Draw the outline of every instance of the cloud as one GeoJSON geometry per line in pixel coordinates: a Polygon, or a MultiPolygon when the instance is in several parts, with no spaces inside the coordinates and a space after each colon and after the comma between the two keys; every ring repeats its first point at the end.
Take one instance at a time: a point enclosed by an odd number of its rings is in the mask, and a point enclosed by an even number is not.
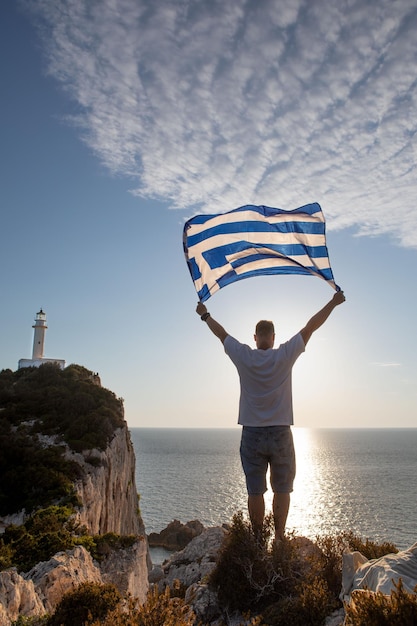
{"type": "Polygon", "coordinates": [[[401,364],[397,362],[373,362],[372,365],[379,367],[386,367],[390,368],[394,367],[394,368],[402,366],[401,365],[401,364]]]}
{"type": "Polygon", "coordinates": [[[416,177],[417,84],[416,77],[417,49],[415,45],[417,10],[414,0],[354,0],[346,1],[275,0],[157,0],[33,0],[30,4],[39,19],[49,73],[61,82],[78,106],[79,114],[71,119],[79,128],[84,140],[112,173],[134,178],[134,194],[164,199],[174,207],[220,212],[246,203],[265,204],[291,209],[311,201],[320,201],[331,228],[355,227],[360,234],[375,236],[388,233],[404,246],[417,246],[416,177]]]}

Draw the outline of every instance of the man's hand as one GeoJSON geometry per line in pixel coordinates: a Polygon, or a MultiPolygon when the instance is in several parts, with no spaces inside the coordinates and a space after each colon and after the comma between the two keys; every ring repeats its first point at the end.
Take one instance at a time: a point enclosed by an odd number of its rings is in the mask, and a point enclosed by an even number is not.
{"type": "Polygon", "coordinates": [[[201,316],[202,315],[207,312],[207,308],[206,307],[202,302],[198,302],[196,309],[197,314],[201,316]]]}
{"type": "MultiPolygon", "coordinates": [[[[214,335],[218,337],[222,343],[223,343],[228,334],[226,330],[215,320],[208,314],[207,319],[203,318],[203,319],[214,335]]],[[[197,305],[196,310],[197,314],[201,316],[208,312],[206,307],[201,301],[197,305]]]]}
{"type": "Polygon", "coordinates": [[[334,294],[333,299],[332,299],[335,305],[338,305],[344,302],[345,302],[346,299],[342,290],[339,290],[334,294]]]}
{"type": "Polygon", "coordinates": [[[336,292],[331,300],[317,313],[311,318],[304,328],[300,331],[304,341],[304,343],[306,346],[313,332],[315,332],[327,319],[335,307],[339,305],[345,301],[345,296],[342,290],[336,292]]]}

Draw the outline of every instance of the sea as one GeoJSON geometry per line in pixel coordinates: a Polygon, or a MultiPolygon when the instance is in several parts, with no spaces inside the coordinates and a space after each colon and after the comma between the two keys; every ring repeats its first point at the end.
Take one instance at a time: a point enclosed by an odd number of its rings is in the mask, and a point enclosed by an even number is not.
{"type": "MultiPolygon", "coordinates": [[[[417,542],[417,429],[310,429],[293,427],[293,432],[297,463],[297,472],[286,530],[312,539],[349,530],[362,538],[378,542],[388,541],[394,543],[398,549],[405,549],[417,542]]],[[[140,509],[147,533],[160,532],[175,518],[183,523],[197,519],[207,527],[231,522],[234,514],[240,511],[247,515],[247,495],[239,454],[241,428],[225,429],[176,429],[130,428],[136,459],[136,484],[140,497],[140,509]]],[[[265,496],[267,513],[272,509],[272,493],[269,489],[265,496]]]]}

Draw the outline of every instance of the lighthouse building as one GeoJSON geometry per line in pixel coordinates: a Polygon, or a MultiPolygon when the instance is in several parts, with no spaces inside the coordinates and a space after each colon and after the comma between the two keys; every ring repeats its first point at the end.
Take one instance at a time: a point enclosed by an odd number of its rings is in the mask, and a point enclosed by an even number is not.
{"type": "Polygon", "coordinates": [[[35,323],[32,327],[34,328],[34,335],[33,344],[32,359],[20,359],[18,363],[18,369],[29,367],[38,367],[43,364],[48,363],[56,363],[61,369],[65,369],[65,360],[60,359],[46,358],[44,356],[44,349],[45,333],[47,328],[46,319],[46,314],[41,308],[35,318],[35,323]]]}

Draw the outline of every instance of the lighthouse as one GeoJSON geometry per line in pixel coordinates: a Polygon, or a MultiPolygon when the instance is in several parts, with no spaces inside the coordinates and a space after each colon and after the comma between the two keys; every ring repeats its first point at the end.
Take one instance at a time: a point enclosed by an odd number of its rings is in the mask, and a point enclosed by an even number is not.
{"type": "Polygon", "coordinates": [[[31,327],[34,328],[34,336],[33,345],[32,360],[42,359],[44,355],[44,346],[45,332],[47,328],[46,319],[46,315],[41,308],[39,312],[36,315],[35,320],[35,324],[31,327]]]}
{"type": "Polygon", "coordinates": [[[46,315],[42,308],[36,313],[35,322],[33,326],[34,332],[32,356],[32,359],[20,359],[18,363],[18,369],[29,367],[38,367],[45,363],[56,363],[61,369],[65,369],[65,360],[60,359],[44,358],[44,347],[46,328],[47,330],[46,315]]]}

